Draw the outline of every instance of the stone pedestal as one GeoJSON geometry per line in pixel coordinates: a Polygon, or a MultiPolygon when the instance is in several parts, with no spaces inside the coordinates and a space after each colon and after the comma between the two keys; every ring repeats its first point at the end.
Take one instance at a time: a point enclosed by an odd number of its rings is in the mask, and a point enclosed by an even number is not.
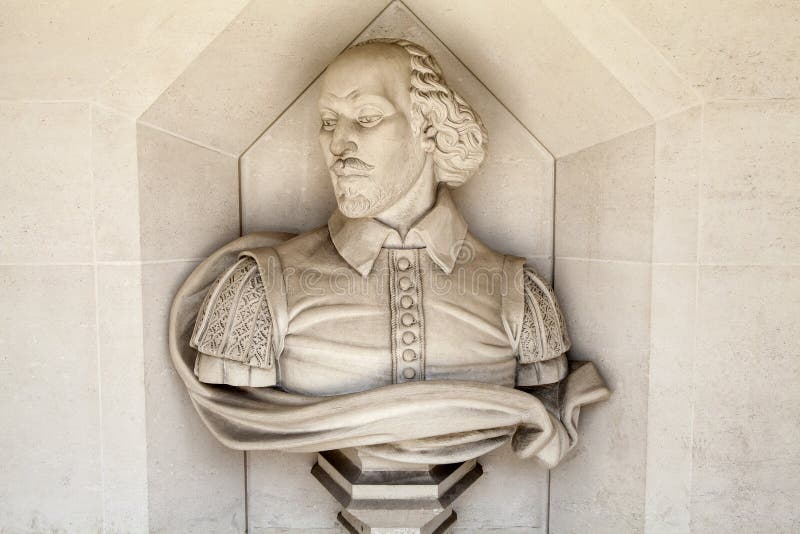
{"type": "Polygon", "coordinates": [[[395,463],[371,456],[360,450],[345,449],[320,453],[311,472],[344,507],[337,517],[347,532],[362,534],[440,534],[448,532],[458,517],[452,508],[453,502],[482,475],[482,467],[474,460],[456,464],[440,465],[395,463]]]}

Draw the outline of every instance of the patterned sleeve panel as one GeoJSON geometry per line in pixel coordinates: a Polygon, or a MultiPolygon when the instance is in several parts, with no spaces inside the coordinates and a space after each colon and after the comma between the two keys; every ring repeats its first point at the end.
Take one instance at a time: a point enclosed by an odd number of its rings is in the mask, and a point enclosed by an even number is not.
{"type": "Polygon", "coordinates": [[[228,373],[237,376],[235,385],[250,385],[237,383],[242,381],[241,375],[247,371],[270,370],[274,368],[272,337],[272,319],[262,278],[255,260],[248,257],[241,259],[221,275],[210,289],[200,309],[190,344],[199,350],[196,372],[202,369],[209,380],[198,374],[203,381],[218,383],[232,383],[224,379],[224,374],[216,378],[210,376],[219,373],[211,370],[229,369],[228,373]]]}
{"type": "Polygon", "coordinates": [[[527,364],[548,361],[559,357],[569,350],[570,342],[567,333],[564,319],[552,289],[533,270],[526,266],[524,270],[524,313],[520,336],[518,354],[520,364],[527,364]]]}

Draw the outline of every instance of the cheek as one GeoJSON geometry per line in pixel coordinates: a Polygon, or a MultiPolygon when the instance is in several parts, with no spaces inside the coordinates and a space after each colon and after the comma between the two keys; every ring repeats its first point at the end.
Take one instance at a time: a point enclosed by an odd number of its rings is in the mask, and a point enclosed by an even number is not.
{"type": "Polygon", "coordinates": [[[319,141],[322,152],[326,160],[332,158],[333,156],[330,151],[330,146],[332,138],[332,132],[327,131],[323,129],[320,129],[319,134],[319,141]]]}
{"type": "Polygon", "coordinates": [[[366,128],[362,130],[360,135],[359,152],[377,160],[390,161],[394,167],[398,162],[404,162],[412,156],[416,140],[409,124],[404,118],[397,118],[393,117],[371,128],[366,128]]]}

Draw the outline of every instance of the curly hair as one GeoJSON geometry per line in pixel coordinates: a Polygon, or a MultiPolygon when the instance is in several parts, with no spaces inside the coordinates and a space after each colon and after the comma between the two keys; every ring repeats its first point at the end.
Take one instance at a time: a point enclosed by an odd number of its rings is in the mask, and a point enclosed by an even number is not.
{"type": "Polygon", "coordinates": [[[453,187],[461,186],[479,167],[487,155],[488,133],[479,116],[466,102],[461,96],[447,86],[440,66],[433,56],[421,46],[407,40],[379,38],[357,43],[354,47],[378,43],[394,45],[399,47],[409,54],[411,63],[411,98],[413,111],[429,121],[435,132],[434,138],[435,146],[433,158],[437,180],[453,187]]]}

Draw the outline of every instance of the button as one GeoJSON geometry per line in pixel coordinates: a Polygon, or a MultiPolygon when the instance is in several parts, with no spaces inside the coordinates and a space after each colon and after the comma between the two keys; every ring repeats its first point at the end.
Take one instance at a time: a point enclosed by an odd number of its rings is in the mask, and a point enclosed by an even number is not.
{"type": "Polygon", "coordinates": [[[409,326],[413,325],[416,321],[413,315],[408,313],[406,313],[402,315],[401,319],[401,323],[405,326],[409,326]]]}
{"type": "Polygon", "coordinates": [[[414,333],[410,331],[407,331],[403,333],[402,337],[402,341],[407,345],[413,343],[416,339],[416,337],[414,333]]]}
{"type": "Polygon", "coordinates": [[[412,367],[407,367],[403,369],[403,374],[404,378],[409,379],[415,378],[416,372],[412,367]]]}
{"type": "Polygon", "coordinates": [[[406,258],[400,258],[397,264],[398,268],[402,271],[406,271],[410,266],[411,265],[410,261],[406,258]]]}
{"type": "Polygon", "coordinates": [[[404,277],[399,280],[399,285],[402,290],[407,290],[411,288],[412,287],[412,283],[411,279],[407,277],[404,277]]]}
{"type": "Polygon", "coordinates": [[[405,351],[404,349],[402,356],[403,360],[407,362],[414,361],[417,357],[417,355],[415,351],[411,349],[406,349],[405,351]]]}
{"type": "Polygon", "coordinates": [[[408,297],[407,295],[402,297],[400,301],[400,305],[404,308],[407,309],[412,307],[414,303],[413,299],[409,296],[408,297]]]}

